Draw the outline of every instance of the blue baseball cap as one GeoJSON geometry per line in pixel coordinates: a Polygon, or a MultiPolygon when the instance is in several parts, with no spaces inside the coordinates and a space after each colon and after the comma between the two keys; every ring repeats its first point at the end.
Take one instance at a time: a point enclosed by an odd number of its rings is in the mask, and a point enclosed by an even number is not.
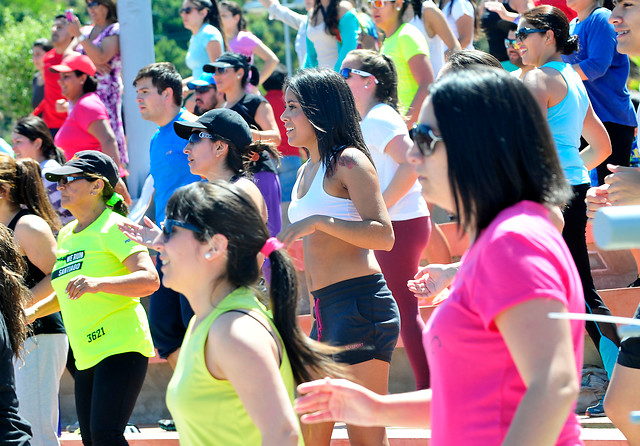
{"type": "Polygon", "coordinates": [[[215,86],[216,84],[213,73],[203,73],[200,78],[187,83],[188,90],[194,90],[198,87],[204,86],[208,86],[212,85],[215,86]]]}

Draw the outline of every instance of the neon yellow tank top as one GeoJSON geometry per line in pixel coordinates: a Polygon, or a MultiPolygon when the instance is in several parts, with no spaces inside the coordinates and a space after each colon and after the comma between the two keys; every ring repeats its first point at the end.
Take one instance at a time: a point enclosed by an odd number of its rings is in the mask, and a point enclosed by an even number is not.
{"type": "MultiPolygon", "coordinates": [[[[195,315],[191,320],[181,347],[176,367],[167,389],[166,402],[176,424],[182,445],[197,446],[221,445],[228,446],[256,446],[261,444],[261,434],[248,415],[240,399],[229,381],[215,379],[206,368],[204,350],[210,328],[215,320],[225,312],[241,309],[257,311],[263,315],[277,334],[271,314],[256,298],[247,287],[237,289],[230,294],[194,329],[195,315]]],[[[287,353],[283,347],[280,372],[292,404],[294,396],[294,380],[287,353]]],[[[301,434],[299,444],[303,444],[301,434]]]]}

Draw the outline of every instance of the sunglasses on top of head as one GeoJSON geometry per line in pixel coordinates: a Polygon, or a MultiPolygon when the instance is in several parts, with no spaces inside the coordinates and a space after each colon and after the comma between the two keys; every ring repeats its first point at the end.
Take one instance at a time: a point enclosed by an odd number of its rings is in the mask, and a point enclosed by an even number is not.
{"type": "Polygon", "coordinates": [[[379,82],[375,77],[374,75],[368,72],[356,69],[350,68],[344,68],[339,71],[339,74],[343,76],[345,79],[349,79],[351,74],[351,73],[356,74],[363,77],[372,77],[374,81],[375,84],[378,84],[379,82]]]}
{"type": "Polygon", "coordinates": [[[164,242],[168,242],[172,236],[173,230],[175,226],[190,230],[197,233],[202,233],[203,231],[195,226],[191,224],[177,220],[171,219],[165,219],[162,225],[162,231],[164,239],[164,242]]]}
{"type": "Polygon", "coordinates": [[[525,40],[528,36],[529,35],[535,33],[546,33],[547,29],[536,29],[524,27],[519,29],[516,33],[516,41],[521,41],[525,40]]]}
{"type": "Polygon", "coordinates": [[[416,145],[422,156],[427,157],[433,155],[437,143],[445,140],[440,136],[436,136],[430,126],[426,124],[414,124],[412,128],[409,132],[409,135],[416,145]]]}

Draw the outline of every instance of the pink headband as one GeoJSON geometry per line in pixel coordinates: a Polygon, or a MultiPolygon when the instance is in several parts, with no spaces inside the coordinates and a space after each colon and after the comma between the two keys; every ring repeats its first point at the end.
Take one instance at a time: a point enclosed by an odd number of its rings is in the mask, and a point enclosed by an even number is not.
{"type": "Polygon", "coordinates": [[[279,249],[284,248],[284,244],[281,242],[275,237],[271,237],[266,240],[266,241],[264,245],[260,251],[265,257],[269,257],[271,253],[275,250],[279,249]]]}

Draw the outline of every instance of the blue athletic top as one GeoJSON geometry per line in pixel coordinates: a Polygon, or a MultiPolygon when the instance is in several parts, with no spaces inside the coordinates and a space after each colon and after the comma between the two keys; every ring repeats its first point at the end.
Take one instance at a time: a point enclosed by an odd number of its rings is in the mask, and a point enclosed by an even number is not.
{"type": "Polygon", "coordinates": [[[579,50],[569,56],[562,56],[564,62],[571,64],[578,64],[588,78],[584,83],[596,115],[604,122],[610,122],[635,127],[636,123],[635,113],[626,83],[629,74],[630,66],[628,55],[620,54],[617,50],[616,34],[613,25],[607,22],[612,12],[600,6],[587,18],[580,23],[576,17],[570,24],[570,33],[579,36],[579,50]]]}
{"type": "Polygon", "coordinates": [[[154,197],[156,224],[164,222],[166,204],[174,191],[181,186],[202,180],[199,176],[191,174],[187,157],[183,150],[187,143],[184,139],[179,137],[174,130],[173,122],[185,120],[181,117],[186,110],[182,109],[173,120],[158,129],[151,139],[150,148],[150,173],[154,180],[155,193],[154,197]]]}
{"type": "Polygon", "coordinates": [[[197,33],[191,36],[185,61],[187,65],[192,71],[192,75],[194,79],[199,79],[203,73],[203,66],[210,62],[209,55],[206,49],[208,43],[213,40],[221,42],[222,52],[225,51],[224,41],[220,32],[215,26],[205,23],[197,33]]]}
{"type": "Polygon", "coordinates": [[[547,120],[556,145],[557,151],[565,176],[571,185],[578,185],[590,182],[588,172],[579,154],[580,140],[584,121],[589,105],[589,99],[585,88],[579,76],[569,64],[553,61],[545,64],[539,68],[547,67],[557,70],[563,77],[567,86],[567,94],[561,102],[547,109],[547,120]]]}

